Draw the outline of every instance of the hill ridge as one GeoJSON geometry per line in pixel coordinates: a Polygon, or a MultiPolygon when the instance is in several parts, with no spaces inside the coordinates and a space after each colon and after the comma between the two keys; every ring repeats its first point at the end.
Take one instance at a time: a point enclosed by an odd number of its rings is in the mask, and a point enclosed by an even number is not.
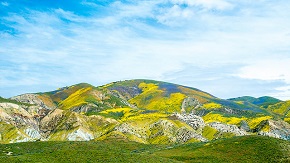
{"type": "Polygon", "coordinates": [[[268,108],[264,108],[246,101],[227,100],[218,98],[198,89],[171,83],[159,81],[142,79],[136,80],[128,80],[108,83],[101,86],[95,86],[85,83],[81,83],[61,88],[55,91],[18,95],[0,103],[0,126],[2,126],[0,142],[5,143],[42,140],[43,141],[60,140],[64,141],[71,140],[79,140],[83,141],[92,140],[105,140],[119,137],[125,140],[140,142],[147,144],[164,144],[197,142],[252,134],[269,136],[289,140],[290,138],[290,129],[288,112],[284,113],[283,108],[287,108],[288,103],[280,102],[268,108]]]}

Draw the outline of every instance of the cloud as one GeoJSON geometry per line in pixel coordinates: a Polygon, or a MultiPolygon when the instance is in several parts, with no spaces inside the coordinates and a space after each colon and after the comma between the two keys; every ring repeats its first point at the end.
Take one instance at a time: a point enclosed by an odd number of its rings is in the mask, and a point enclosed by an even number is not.
{"type": "Polygon", "coordinates": [[[1,2],[1,5],[6,6],[6,7],[10,5],[8,2],[1,2]]]}
{"type": "Polygon", "coordinates": [[[7,89],[18,90],[15,88],[28,87],[34,90],[41,85],[47,90],[52,90],[58,87],[83,82],[87,82],[97,85],[117,80],[137,78],[149,78],[174,82],[196,87],[225,98],[246,94],[258,96],[272,93],[277,95],[284,92],[283,97],[290,97],[289,91],[279,89],[289,85],[289,61],[290,23],[289,19],[290,15],[287,8],[287,1],[281,1],[274,3],[258,1],[252,2],[225,0],[214,1],[188,0],[157,0],[155,1],[109,1],[105,3],[94,1],[84,1],[75,9],[65,9],[65,6],[58,5],[40,10],[32,9],[28,7],[19,14],[17,10],[11,11],[4,16],[0,17],[1,24],[0,37],[0,74],[0,92],[7,92],[6,96],[17,95],[13,91],[9,93],[7,89]],[[80,14],[79,10],[85,10],[90,8],[90,14],[80,14]],[[252,88],[259,88],[256,92],[252,88]]]}
{"type": "Polygon", "coordinates": [[[261,82],[273,83],[274,82],[281,82],[281,85],[277,85],[271,89],[275,90],[272,93],[268,93],[268,95],[276,97],[280,99],[287,100],[289,100],[290,94],[290,72],[288,71],[290,68],[290,58],[288,57],[278,58],[274,58],[270,60],[266,59],[262,59],[253,63],[244,66],[240,68],[238,72],[234,76],[244,79],[253,80],[257,80],[261,82]]]}
{"type": "Polygon", "coordinates": [[[268,81],[275,80],[280,80],[285,82],[290,85],[290,71],[289,73],[290,65],[290,58],[285,58],[287,59],[278,59],[266,60],[256,61],[255,63],[242,67],[237,75],[238,76],[242,78],[251,79],[255,79],[268,81]]]}
{"type": "Polygon", "coordinates": [[[211,9],[216,9],[220,10],[231,9],[233,6],[234,5],[224,0],[171,0],[173,3],[178,4],[182,4],[180,5],[185,4],[191,6],[199,6],[203,7],[203,8],[208,10],[211,9]]]}

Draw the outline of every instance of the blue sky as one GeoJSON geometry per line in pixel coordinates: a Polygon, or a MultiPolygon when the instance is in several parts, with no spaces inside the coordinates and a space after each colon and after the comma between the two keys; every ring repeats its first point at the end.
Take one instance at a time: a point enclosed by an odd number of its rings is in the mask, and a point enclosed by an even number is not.
{"type": "Polygon", "coordinates": [[[62,87],[82,82],[86,82],[97,86],[114,81],[142,78],[166,81],[198,88],[221,98],[227,98],[245,95],[258,96],[269,95],[285,100],[290,98],[290,2],[286,0],[160,0],[123,0],[119,1],[105,0],[78,0],[70,1],[44,0],[40,1],[32,0],[0,0],[0,97],[10,97],[21,93],[50,91],[62,87]]]}

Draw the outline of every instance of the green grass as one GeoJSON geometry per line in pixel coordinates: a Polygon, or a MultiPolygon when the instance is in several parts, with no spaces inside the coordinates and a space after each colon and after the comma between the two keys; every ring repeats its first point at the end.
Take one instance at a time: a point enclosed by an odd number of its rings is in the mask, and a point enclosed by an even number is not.
{"type": "Polygon", "coordinates": [[[103,141],[77,142],[35,142],[8,144],[4,144],[0,145],[0,158],[1,162],[290,162],[290,142],[278,139],[258,136],[246,136],[244,137],[237,137],[213,141],[208,143],[194,143],[179,145],[149,145],[132,142],[119,141],[114,139],[103,141]],[[7,155],[10,151],[11,155],[7,155]]]}
{"type": "Polygon", "coordinates": [[[218,130],[215,129],[211,127],[207,126],[205,126],[202,132],[202,135],[209,140],[211,140],[215,138],[215,134],[218,133],[218,130]]]}
{"type": "Polygon", "coordinates": [[[165,158],[158,156],[153,156],[149,154],[141,154],[135,151],[140,151],[150,149],[149,145],[135,143],[131,142],[113,141],[102,141],[100,142],[43,142],[23,143],[0,145],[0,158],[1,162],[55,162],[119,162],[172,162],[176,162],[176,161],[165,158]],[[7,156],[7,152],[13,152],[11,156],[7,156]]]}
{"type": "Polygon", "coordinates": [[[123,111],[119,111],[121,112],[110,112],[107,114],[103,114],[101,113],[97,114],[103,116],[107,118],[120,119],[125,115],[123,111]]]}
{"type": "Polygon", "coordinates": [[[207,143],[200,143],[179,145],[174,147],[170,149],[158,151],[153,154],[156,155],[180,161],[187,162],[250,162],[290,162],[290,142],[278,139],[259,136],[246,136],[244,137],[237,137],[226,139],[222,139],[214,141],[207,143]]]}

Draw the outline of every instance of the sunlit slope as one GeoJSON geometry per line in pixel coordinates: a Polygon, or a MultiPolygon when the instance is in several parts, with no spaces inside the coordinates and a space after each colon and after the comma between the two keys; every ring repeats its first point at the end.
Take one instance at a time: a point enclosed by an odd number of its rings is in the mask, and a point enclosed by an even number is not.
{"type": "MultiPolygon", "coordinates": [[[[131,105],[127,101],[123,99],[118,97],[118,94],[115,94],[107,89],[102,87],[95,87],[89,84],[83,83],[75,85],[69,87],[65,87],[55,91],[43,93],[39,93],[40,98],[43,99],[46,97],[55,104],[56,107],[63,110],[69,110],[77,112],[81,112],[89,115],[100,112],[100,111],[113,108],[124,107],[131,105]]],[[[45,103],[50,103],[46,101],[45,103]]]]}
{"type": "Polygon", "coordinates": [[[121,94],[133,105],[139,108],[143,108],[149,110],[156,110],[169,113],[176,112],[186,112],[188,113],[194,111],[198,113],[203,114],[213,111],[222,114],[226,113],[228,111],[225,109],[231,109],[231,114],[250,116],[256,116],[257,113],[261,113],[267,115],[269,115],[268,111],[256,105],[251,104],[237,103],[229,100],[225,100],[217,98],[210,94],[197,89],[174,84],[165,82],[154,81],[150,80],[130,80],[126,81],[116,82],[109,85],[108,89],[115,91],[121,94]]]}
{"type": "Polygon", "coordinates": [[[96,87],[89,84],[83,83],[61,88],[55,91],[40,93],[19,95],[9,99],[0,99],[0,117],[2,128],[0,135],[0,142],[5,143],[42,140],[43,141],[71,141],[106,140],[114,138],[148,144],[169,144],[211,141],[216,139],[255,134],[269,136],[289,140],[290,138],[290,129],[288,115],[286,111],[288,107],[287,102],[282,102],[269,106],[273,109],[265,109],[253,103],[220,99],[206,92],[193,88],[165,82],[150,80],[127,80],[125,81],[119,81],[96,87]]]}
{"type": "Polygon", "coordinates": [[[268,106],[268,108],[267,109],[281,116],[286,122],[290,123],[290,101],[286,101],[284,102],[280,102],[273,105],[268,106]]]}
{"type": "Polygon", "coordinates": [[[203,115],[209,112],[214,112],[220,114],[227,114],[229,111],[232,115],[252,117],[258,114],[270,115],[267,110],[251,103],[241,103],[229,100],[225,100],[215,97],[210,94],[197,89],[174,84],[170,83],[151,80],[127,80],[125,81],[115,82],[102,86],[97,87],[84,83],[79,84],[68,87],[65,87],[55,91],[44,93],[39,93],[38,96],[47,106],[57,108],[64,110],[70,110],[83,113],[88,115],[97,114],[103,110],[114,108],[126,107],[150,110],[166,113],[172,113],[176,112],[181,113],[190,113],[193,111],[197,114],[203,115]]]}

